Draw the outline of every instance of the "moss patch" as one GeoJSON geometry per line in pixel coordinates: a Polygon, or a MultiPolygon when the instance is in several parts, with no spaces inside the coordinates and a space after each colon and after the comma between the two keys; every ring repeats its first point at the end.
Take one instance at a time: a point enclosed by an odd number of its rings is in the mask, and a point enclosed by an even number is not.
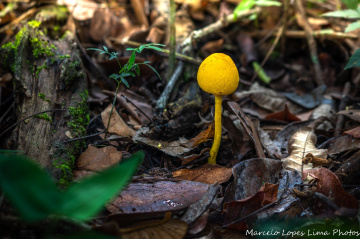
{"type": "MultiPolygon", "coordinates": [[[[54,155],[53,167],[57,169],[58,175],[58,184],[61,188],[65,188],[69,186],[73,179],[72,170],[75,165],[76,158],[83,148],[86,147],[86,143],[83,139],[81,140],[77,140],[69,143],[72,147],[66,146],[61,142],[57,142],[53,145],[56,149],[56,155],[54,155]]],[[[89,116],[87,103],[88,95],[86,90],[74,97],[78,97],[73,106],[71,106],[68,108],[70,116],[70,120],[68,121],[67,125],[72,135],[76,138],[80,138],[86,136],[86,128],[89,122],[89,116]]]]}

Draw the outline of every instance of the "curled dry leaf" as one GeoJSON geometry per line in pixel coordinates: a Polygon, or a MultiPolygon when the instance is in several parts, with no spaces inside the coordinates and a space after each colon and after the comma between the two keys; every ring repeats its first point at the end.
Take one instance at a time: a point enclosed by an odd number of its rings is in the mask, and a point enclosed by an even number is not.
{"type": "MultiPolygon", "coordinates": [[[[112,113],[112,114],[108,131],[111,133],[114,133],[119,135],[123,137],[127,137],[132,138],[135,134],[136,132],[127,125],[117,112],[115,108],[114,109],[112,113]]],[[[105,127],[107,127],[110,113],[112,105],[109,105],[101,114],[102,120],[105,127]]]]}
{"type": "Polygon", "coordinates": [[[208,184],[221,183],[227,182],[230,178],[232,174],[232,169],[230,168],[226,168],[216,164],[206,164],[199,167],[192,169],[181,169],[174,172],[173,173],[173,177],[179,179],[204,183],[208,184]]]}
{"type": "Polygon", "coordinates": [[[325,159],[327,158],[328,151],[325,149],[317,149],[315,146],[316,140],[316,136],[314,133],[312,128],[308,127],[304,127],[293,134],[290,139],[288,145],[288,151],[290,155],[282,160],[284,168],[290,170],[295,170],[299,172],[303,170],[311,169],[314,166],[310,163],[306,165],[303,165],[303,158],[310,152],[313,156],[325,159]]]}

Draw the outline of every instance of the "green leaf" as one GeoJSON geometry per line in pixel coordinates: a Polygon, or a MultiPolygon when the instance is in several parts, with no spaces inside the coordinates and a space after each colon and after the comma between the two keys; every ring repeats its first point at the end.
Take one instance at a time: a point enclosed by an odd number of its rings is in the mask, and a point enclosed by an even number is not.
{"type": "Polygon", "coordinates": [[[136,54],[134,50],[130,58],[129,59],[128,63],[126,64],[128,64],[127,69],[129,71],[133,65],[135,61],[136,54]]]}
{"type": "Polygon", "coordinates": [[[323,14],[322,15],[322,16],[329,17],[339,17],[349,19],[353,19],[360,18],[360,12],[359,12],[356,10],[349,9],[347,10],[342,10],[330,12],[323,14]]]}
{"type": "Polygon", "coordinates": [[[278,2],[279,1],[269,0],[258,0],[257,2],[256,0],[256,5],[262,7],[278,6],[280,6],[278,7],[282,6],[282,3],[278,2]]]}
{"type": "Polygon", "coordinates": [[[348,25],[345,30],[346,33],[352,31],[356,30],[360,28],[360,21],[355,21],[357,22],[354,22],[348,25]]]}
{"type": "Polygon", "coordinates": [[[114,73],[110,75],[109,78],[116,79],[120,78],[120,75],[115,73],[114,73]]]}
{"type": "Polygon", "coordinates": [[[160,47],[150,46],[145,47],[148,49],[156,50],[157,51],[164,52],[163,49],[159,48],[160,47]]]}
{"type": "Polygon", "coordinates": [[[103,52],[103,50],[96,48],[87,48],[87,50],[93,50],[103,52]]]}
{"type": "Polygon", "coordinates": [[[103,48],[107,53],[108,51],[108,50],[106,46],[103,46],[103,48]]]}
{"type": "Polygon", "coordinates": [[[346,8],[353,9],[357,9],[359,2],[358,0],[340,0],[348,7],[346,8]]]}
{"type": "Polygon", "coordinates": [[[357,49],[354,54],[350,57],[349,61],[344,69],[349,69],[353,67],[357,67],[360,66],[360,49],[357,49]]]}
{"type": "Polygon", "coordinates": [[[160,80],[161,78],[161,77],[157,71],[150,65],[143,63],[146,65],[154,71],[159,78],[160,80]]]}
{"type": "Polygon", "coordinates": [[[27,221],[33,221],[45,219],[50,214],[56,214],[59,205],[61,205],[61,195],[52,181],[49,175],[44,171],[34,162],[22,155],[2,154],[0,156],[0,185],[2,190],[23,218],[27,221]]]}
{"type": "Polygon", "coordinates": [[[129,88],[129,84],[125,78],[123,77],[121,77],[121,81],[124,83],[127,88],[129,88]]]}
{"type": "Polygon", "coordinates": [[[264,83],[269,84],[271,82],[271,78],[267,76],[267,75],[263,69],[258,63],[254,61],[252,64],[255,71],[258,76],[264,83]]]}
{"type": "Polygon", "coordinates": [[[239,14],[243,11],[251,9],[255,4],[255,0],[243,0],[242,2],[237,5],[233,12],[235,20],[236,20],[239,14]]]}
{"type": "Polygon", "coordinates": [[[150,43],[146,45],[151,45],[158,46],[165,47],[166,45],[158,43],[150,43]]]}
{"type": "Polygon", "coordinates": [[[130,51],[134,51],[136,49],[134,48],[128,48],[125,50],[130,51]]]}
{"type": "Polygon", "coordinates": [[[142,52],[142,51],[146,46],[147,45],[142,45],[139,47],[139,51],[142,52]]]}
{"type": "Polygon", "coordinates": [[[96,175],[89,178],[85,179],[78,184],[71,186],[65,194],[64,201],[61,207],[61,212],[65,215],[80,220],[88,220],[99,212],[103,208],[105,203],[116,195],[122,189],[127,185],[132,177],[136,172],[144,157],[144,153],[140,151],[132,155],[129,159],[121,161],[120,164],[103,171],[96,175]]]}
{"type": "Polygon", "coordinates": [[[138,64],[136,64],[135,66],[134,64],[134,69],[137,75],[140,76],[140,68],[138,64]]]}

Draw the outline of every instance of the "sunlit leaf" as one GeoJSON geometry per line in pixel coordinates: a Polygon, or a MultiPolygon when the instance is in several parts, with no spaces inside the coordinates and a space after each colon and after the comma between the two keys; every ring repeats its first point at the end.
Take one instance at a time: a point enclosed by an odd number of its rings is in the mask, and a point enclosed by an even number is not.
{"type": "Polygon", "coordinates": [[[356,11],[358,10],[346,9],[348,10],[342,10],[330,12],[324,14],[321,16],[332,17],[339,17],[343,18],[352,19],[360,18],[360,12],[356,11]]]}
{"type": "Polygon", "coordinates": [[[233,12],[235,20],[236,20],[238,15],[243,11],[251,9],[255,4],[255,0],[245,0],[243,1],[237,5],[233,12]]]}
{"type": "Polygon", "coordinates": [[[282,3],[278,2],[279,1],[269,0],[258,0],[257,2],[256,0],[256,5],[262,7],[278,6],[280,6],[278,7],[282,6],[282,3]]]}
{"type": "Polygon", "coordinates": [[[146,45],[141,45],[139,48],[140,53],[143,49],[144,49],[146,45]]]}
{"type": "Polygon", "coordinates": [[[81,220],[88,220],[99,212],[103,208],[105,203],[112,198],[122,189],[126,186],[131,178],[136,172],[144,157],[144,153],[140,151],[132,155],[129,159],[122,161],[119,165],[110,168],[96,175],[86,179],[79,183],[72,186],[65,192],[64,197],[65,200],[61,206],[61,211],[64,215],[81,220]]]}
{"type": "Polygon", "coordinates": [[[148,49],[156,50],[157,51],[164,52],[163,49],[159,48],[160,47],[150,46],[145,47],[148,49]]]}
{"type": "Polygon", "coordinates": [[[360,21],[355,21],[357,22],[354,22],[348,25],[345,30],[346,33],[352,31],[356,30],[360,28],[360,21]]]}

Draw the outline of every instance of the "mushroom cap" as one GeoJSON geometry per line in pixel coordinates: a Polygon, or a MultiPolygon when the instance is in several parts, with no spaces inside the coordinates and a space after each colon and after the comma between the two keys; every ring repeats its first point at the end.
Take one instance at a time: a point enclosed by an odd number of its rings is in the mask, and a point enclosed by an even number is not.
{"type": "Polygon", "coordinates": [[[207,57],[201,64],[198,70],[197,76],[197,80],[199,85],[204,92],[210,93],[216,95],[228,95],[233,93],[237,89],[239,82],[239,76],[237,68],[235,64],[229,56],[225,54],[221,53],[214,53],[207,57]]]}

